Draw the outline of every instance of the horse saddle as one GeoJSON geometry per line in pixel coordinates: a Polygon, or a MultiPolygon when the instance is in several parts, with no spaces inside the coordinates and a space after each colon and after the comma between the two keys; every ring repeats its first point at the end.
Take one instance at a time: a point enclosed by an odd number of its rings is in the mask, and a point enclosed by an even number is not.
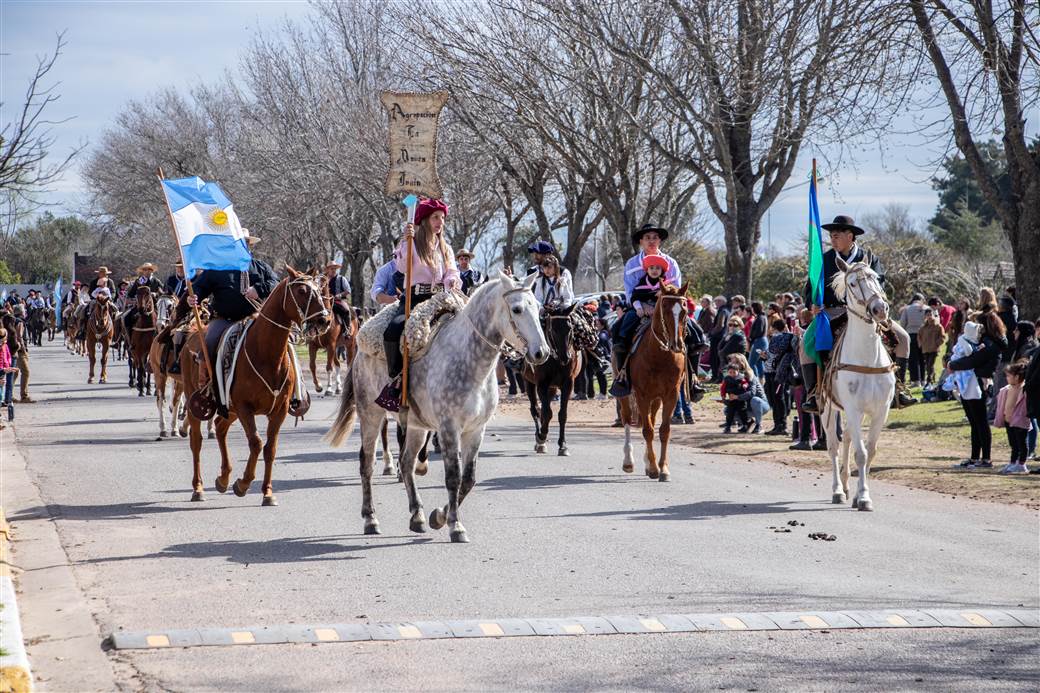
{"type": "Polygon", "coordinates": [[[221,402],[230,407],[230,394],[238,358],[247,333],[253,322],[251,318],[230,325],[222,334],[218,343],[217,356],[214,364],[216,381],[217,386],[216,391],[221,402]]]}
{"type": "Polygon", "coordinates": [[[636,353],[644,338],[651,324],[651,319],[644,317],[637,326],[633,337],[629,360],[631,360],[631,356],[636,353]]]}

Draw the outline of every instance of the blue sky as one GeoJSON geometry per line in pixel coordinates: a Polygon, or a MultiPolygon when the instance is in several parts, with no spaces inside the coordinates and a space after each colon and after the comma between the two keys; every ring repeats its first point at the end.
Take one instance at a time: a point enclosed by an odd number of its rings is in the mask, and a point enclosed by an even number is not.
{"type": "MultiPolygon", "coordinates": [[[[44,0],[0,0],[0,40],[3,54],[0,70],[4,123],[13,117],[38,55],[52,51],[56,33],[66,30],[67,46],[52,75],[58,82],[61,99],[48,114],[55,120],[75,117],[55,130],[58,138],[54,154],[62,154],[82,142],[89,146],[114,119],[126,100],[146,98],[163,86],[182,88],[219,78],[226,69],[237,69],[238,57],[257,29],[275,30],[285,17],[299,19],[310,11],[306,2],[213,2],[48,2],[44,0]]],[[[876,143],[866,143],[855,151],[856,164],[837,172],[822,171],[826,181],[821,185],[820,208],[825,221],[839,212],[858,217],[894,202],[909,205],[912,215],[922,220],[932,216],[938,199],[929,182],[942,149],[919,136],[894,136],[887,140],[885,153],[876,143]]],[[[805,186],[784,193],[763,222],[763,244],[770,228],[773,245],[781,251],[791,250],[806,226],[807,212],[805,186]]],[[[76,210],[83,201],[78,173],[73,169],[48,198],[62,210],[76,210]]],[[[806,151],[791,184],[804,182],[813,152],[806,151]]],[[[908,129],[912,122],[905,117],[900,125],[908,129]]]]}

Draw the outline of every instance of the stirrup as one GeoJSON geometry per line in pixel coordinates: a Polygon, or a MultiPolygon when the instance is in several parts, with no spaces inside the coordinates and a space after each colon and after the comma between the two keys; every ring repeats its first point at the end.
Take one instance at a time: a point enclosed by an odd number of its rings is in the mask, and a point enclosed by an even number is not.
{"type": "Polygon", "coordinates": [[[377,405],[386,410],[395,413],[400,411],[401,405],[401,378],[398,376],[385,386],[375,401],[377,405]]]}
{"type": "Polygon", "coordinates": [[[802,411],[813,414],[821,414],[816,394],[812,394],[804,401],[801,407],[802,411]]]}

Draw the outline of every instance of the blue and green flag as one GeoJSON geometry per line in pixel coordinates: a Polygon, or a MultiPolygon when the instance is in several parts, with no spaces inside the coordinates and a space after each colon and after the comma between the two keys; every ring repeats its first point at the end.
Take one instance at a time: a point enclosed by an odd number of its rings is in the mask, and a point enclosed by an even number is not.
{"type": "MultiPolygon", "coordinates": [[[[822,236],[817,197],[816,163],[814,159],[810,184],[809,205],[809,231],[808,278],[811,290],[812,305],[823,306],[824,300],[824,270],[822,236]]],[[[828,316],[825,311],[821,311],[803,335],[802,341],[806,354],[812,357],[818,364],[822,365],[822,361],[818,354],[819,351],[829,351],[833,346],[833,337],[828,316]]]]}

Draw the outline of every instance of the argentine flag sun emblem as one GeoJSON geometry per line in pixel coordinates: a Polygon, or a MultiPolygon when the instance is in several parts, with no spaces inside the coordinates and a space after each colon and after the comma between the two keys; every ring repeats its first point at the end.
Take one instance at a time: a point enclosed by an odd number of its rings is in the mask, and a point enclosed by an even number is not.
{"type": "Polygon", "coordinates": [[[190,278],[197,269],[224,269],[247,270],[252,259],[246,241],[247,233],[241,226],[230,201],[217,184],[212,182],[208,183],[197,177],[162,180],[163,190],[167,200],[180,246],[183,253],[186,273],[190,278]]]}

